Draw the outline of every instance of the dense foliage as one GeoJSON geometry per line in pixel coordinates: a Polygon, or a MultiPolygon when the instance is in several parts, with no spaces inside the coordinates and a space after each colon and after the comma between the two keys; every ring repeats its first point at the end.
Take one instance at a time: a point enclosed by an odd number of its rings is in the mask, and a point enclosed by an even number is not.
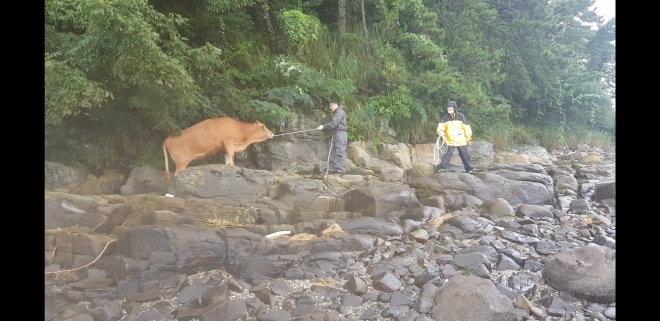
{"type": "Polygon", "coordinates": [[[165,137],[206,118],[225,115],[248,121],[259,120],[276,129],[285,117],[317,110],[327,112],[328,99],[340,99],[349,116],[349,139],[388,140],[415,143],[435,141],[434,129],[447,101],[455,99],[474,127],[476,139],[494,139],[522,130],[527,138],[548,138],[548,130],[560,136],[547,142],[568,142],[569,133],[587,131],[605,137],[614,133],[614,57],[615,19],[605,21],[590,9],[595,0],[315,0],[307,1],[281,0],[45,0],[45,146],[47,159],[96,168],[143,163],[160,156],[160,144],[165,137]],[[395,138],[386,135],[388,125],[398,133],[395,138]]]}

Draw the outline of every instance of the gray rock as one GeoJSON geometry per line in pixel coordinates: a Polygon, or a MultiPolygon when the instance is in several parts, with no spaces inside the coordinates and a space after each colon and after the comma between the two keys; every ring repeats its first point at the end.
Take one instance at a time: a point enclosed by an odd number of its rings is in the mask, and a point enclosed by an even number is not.
{"type": "Polygon", "coordinates": [[[487,257],[489,261],[494,262],[498,259],[498,254],[494,248],[490,246],[486,245],[474,245],[463,249],[458,252],[458,254],[480,253],[487,257]]]}
{"type": "MultiPolygon", "coordinates": [[[[249,180],[242,176],[242,169],[236,166],[222,165],[213,164],[211,165],[202,165],[188,168],[174,177],[168,191],[171,194],[179,197],[190,196],[201,198],[225,197],[244,202],[252,202],[256,201],[261,197],[267,195],[267,187],[260,183],[249,180]]],[[[265,181],[274,182],[271,175],[271,179],[265,179],[265,181]]]]}
{"type": "Polygon", "coordinates": [[[403,234],[403,230],[401,226],[395,223],[389,222],[381,218],[365,217],[361,217],[359,218],[351,219],[341,223],[340,225],[343,230],[350,233],[359,234],[365,234],[377,236],[397,236],[403,234]]]}
{"type": "Polygon", "coordinates": [[[162,195],[168,192],[169,185],[167,181],[163,170],[159,170],[151,166],[147,165],[145,166],[133,168],[125,184],[121,187],[119,191],[121,195],[127,195],[148,194],[153,193],[162,195]]]}
{"type": "Polygon", "coordinates": [[[290,313],[284,310],[274,310],[276,311],[267,312],[263,314],[257,316],[257,321],[288,321],[292,320],[292,317],[290,313]]]}
{"type": "Polygon", "coordinates": [[[616,249],[616,240],[610,237],[602,235],[599,235],[595,236],[592,242],[599,245],[605,246],[612,249],[616,249]]]}
{"type": "Polygon", "coordinates": [[[479,214],[485,214],[497,217],[514,217],[514,211],[510,204],[506,200],[502,198],[496,198],[484,201],[477,209],[476,212],[479,214]]]}
{"type": "Polygon", "coordinates": [[[348,290],[351,293],[358,296],[367,293],[368,290],[368,286],[366,282],[359,277],[354,276],[356,275],[351,275],[348,280],[344,285],[343,288],[348,290]]]}
{"type": "Polygon", "coordinates": [[[611,320],[615,320],[616,318],[616,312],[615,307],[608,307],[602,312],[604,316],[611,320]]]}
{"type": "Polygon", "coordinates": [[[449,279],[458,274],[458,273],[454,268],[454,267],[449,264],[445,264],[442,270],[442,274],[445,279],[449,279]]]}
{"type": "Polygon", "coordinates": [[[479,263],[486,264],[490,264],[489,260],[484,254],[480,253],[471,253],[467,254],[458,254],[454,255],[454,262],[458,267],[465,268],[479,263]]]}
{"type": "Polygon", "coordinates": [[[393,274],[389,272],[384,272],[376,275],[372,278],[373,282],[373,288],[380,291],[385,292],[392,292],[399,289],[402,285],[401,281],[393,274]]]}
{"type": "MultiPolygon", "coordinates": [[[[405,213],[400,219],[411,219],[417,221],[425,222],[435,217],[441,216],[445,212],[437,207],[426,206],[422,206],[413,209],[405,213]]],[[[444,203],[444,201],[441,202],[444,203]]]]}
{"type": "Polygon", "coordinates": [[[516,216],[521,217],[536,218],[545,217],[550,218],[554,218],[552,211],[543,207],[537,205],[521,204],[516,211],[516,216]]]}
{"type": "Polygon", "coordinates": [[[548,258],[545,263],[542,274],[547,284],[560,291],[566,291],[578,298],[592,302],[605,304],[615,302],[616,265],[615,250],[602,246],[592,244],[575,249],[571,249],[548,258]]]}
{"type": "Polygon", "coordinates": [[[465,233],[470,233],[474,232],[482,226],[479,222],[466,216],[453,216],[445,220],[445,222],[451,225],[459,228],[465,233]]]}
{"type": "Polygon", "coordinates": [[[536,245],[535,243],[535,249],[537,253],[544,255],[548,255],[557,253],[558,249],[556,244],[550,240],[545,239],[541,239],[536,245]]]}
{"type": "Polygon", "coordinates": [[[435,295],[438,289],[439,288],[432,283],[425,283],[422,287],[419,295],[415,303],[415,307],[418,312],[425,314],[429,312],[433,308],[434,304],[435,295]]]}
{"type": "Polygon", "coordinates": [[[284,279],[276,279],[273,284],[271,289],[273,293],[273,294],[283,296],[293,291],[293,290],[289,285],[284,279]]]}
{"type": "Polygon", "coordinates": [[[595,198],[600,201],[606,199],[612,199],[616,198],[615,188],[616,182],[614,177],[604,178],[600,180],[596,183],[595,190],[595,198]]]}
{"type": "Polygon", "coordinates": [[[512,270],[516,271],[520,270],[520,266],[512,259],[505,255],[501,255],[498,259],[496,263],[497,269],[499,271],[512,270]]]}
{"type": "Polygon", "coordinates": [[[506,230],[501,232],[501,237],[505,239],[513,242],[519,244],[529,244],[533,245],[539,242],[540,240],[539,238],[535,237],[528,236],[520,233],[508,231],[507,232],[506,230]]]}
{"type": "Polygon", "coordinates": [[[358,307],[362,305],[363,303],[363,299],[359,296],[350,294],[346,294],[341,296],[340,304],[345,307],[358,307]]]}
{"type": "Polygon", "coordinates": [[[299,316],[311,314],[314,310],[315,308],[315,304],[314,299],[310,296],[300,296],[295,298],[295,308],[293,312],[293,316],[299,316]]]}
{"type": "Polygon", "coordinates": [[[394,211],[402,211],[406,212],[421,206],[415,193],[415,190],[405,185],[399,184],[393,184],[379,183],[377,184],[371,184],[365,187],[361,187],[348,191],[342,198],[346,201],[345,205],[346,211],[353,212],[360,212],[364,216],[376,217],[377,216],[382,216],[394,211]]]}
{"type": "Polygon", "coordinates": [[[67,192],[72,190],[83,182],[88,176],[87,170],[80,168],[73,167],[49,161],[45,161],[45,178],[46,190],[57,190],[67,192]]]}
{"type": "Polygon", "coordinates": [[[435,305],[430,314],[431,318],[435,320],[452,321],[463,321],[467,320],[476,321],[508,321],[515,320],[514,307],[507,297],[498,292],[494,285],[491,281],[477,277],[471,276],[456,275],[447,282],[437,293],[435,299],[435,305]]]}

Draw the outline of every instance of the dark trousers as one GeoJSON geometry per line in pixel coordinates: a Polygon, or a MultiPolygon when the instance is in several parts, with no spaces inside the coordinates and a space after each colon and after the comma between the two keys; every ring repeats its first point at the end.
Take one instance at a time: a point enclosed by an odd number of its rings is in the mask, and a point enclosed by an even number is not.
{"type": "Polygon", "coordinates": [[[337,131],[333,134],[332,143],[332,148],[330,152],[329,159],[328,171],[338,173],[345,173],[345,165],[347,142],[348,139],[346,131],[337,131]]]}
{"type": "Polygon", "coordinates": [[[466,172],[473,170],[473,168],[470,164],[470,157],[468,147],[467,145],[463,145],[465,146],[448,146],[447,151],[441,158],[441,163],[437,165],[437,170],[446,168],[453,154],[455,147],[458,149],[459,156],[465,168],[466,172]]]}

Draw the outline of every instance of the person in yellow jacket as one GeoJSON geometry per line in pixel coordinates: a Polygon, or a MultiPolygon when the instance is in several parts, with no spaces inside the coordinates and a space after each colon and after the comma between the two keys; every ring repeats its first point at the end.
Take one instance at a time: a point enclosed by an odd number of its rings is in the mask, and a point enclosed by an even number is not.
{"type": "Polygon", "coordinates": [[[437,127],[436,134],[444,136],[448,147],[446,152],[441,159],[441,163],[437,165],[436,173],[444,172],[449,162],[455,147],[457,148],[461,160],[467,173],[472,173],[474,169],[470,163],[470,155],[467,145],[469,145],[472,138],[472,130],[465,115],[457,111],[457,103],[454,101],[449,101],[447,105],[447,112],[440,120],[437,127]]]}

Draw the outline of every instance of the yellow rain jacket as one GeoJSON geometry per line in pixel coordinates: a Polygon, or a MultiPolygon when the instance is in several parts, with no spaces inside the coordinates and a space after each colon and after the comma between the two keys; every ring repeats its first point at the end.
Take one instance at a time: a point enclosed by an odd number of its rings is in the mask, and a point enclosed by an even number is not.
{"type": "Polygon", "coordinates": [[[467,142],[472,140],[472,130],[465,115],[456,111],[456,106],[453,114],[446,113],[441,119],[436,130],[436,134],[444,133],[444,137],[448,146],[462,146],[467,145],[467,142]]]}

